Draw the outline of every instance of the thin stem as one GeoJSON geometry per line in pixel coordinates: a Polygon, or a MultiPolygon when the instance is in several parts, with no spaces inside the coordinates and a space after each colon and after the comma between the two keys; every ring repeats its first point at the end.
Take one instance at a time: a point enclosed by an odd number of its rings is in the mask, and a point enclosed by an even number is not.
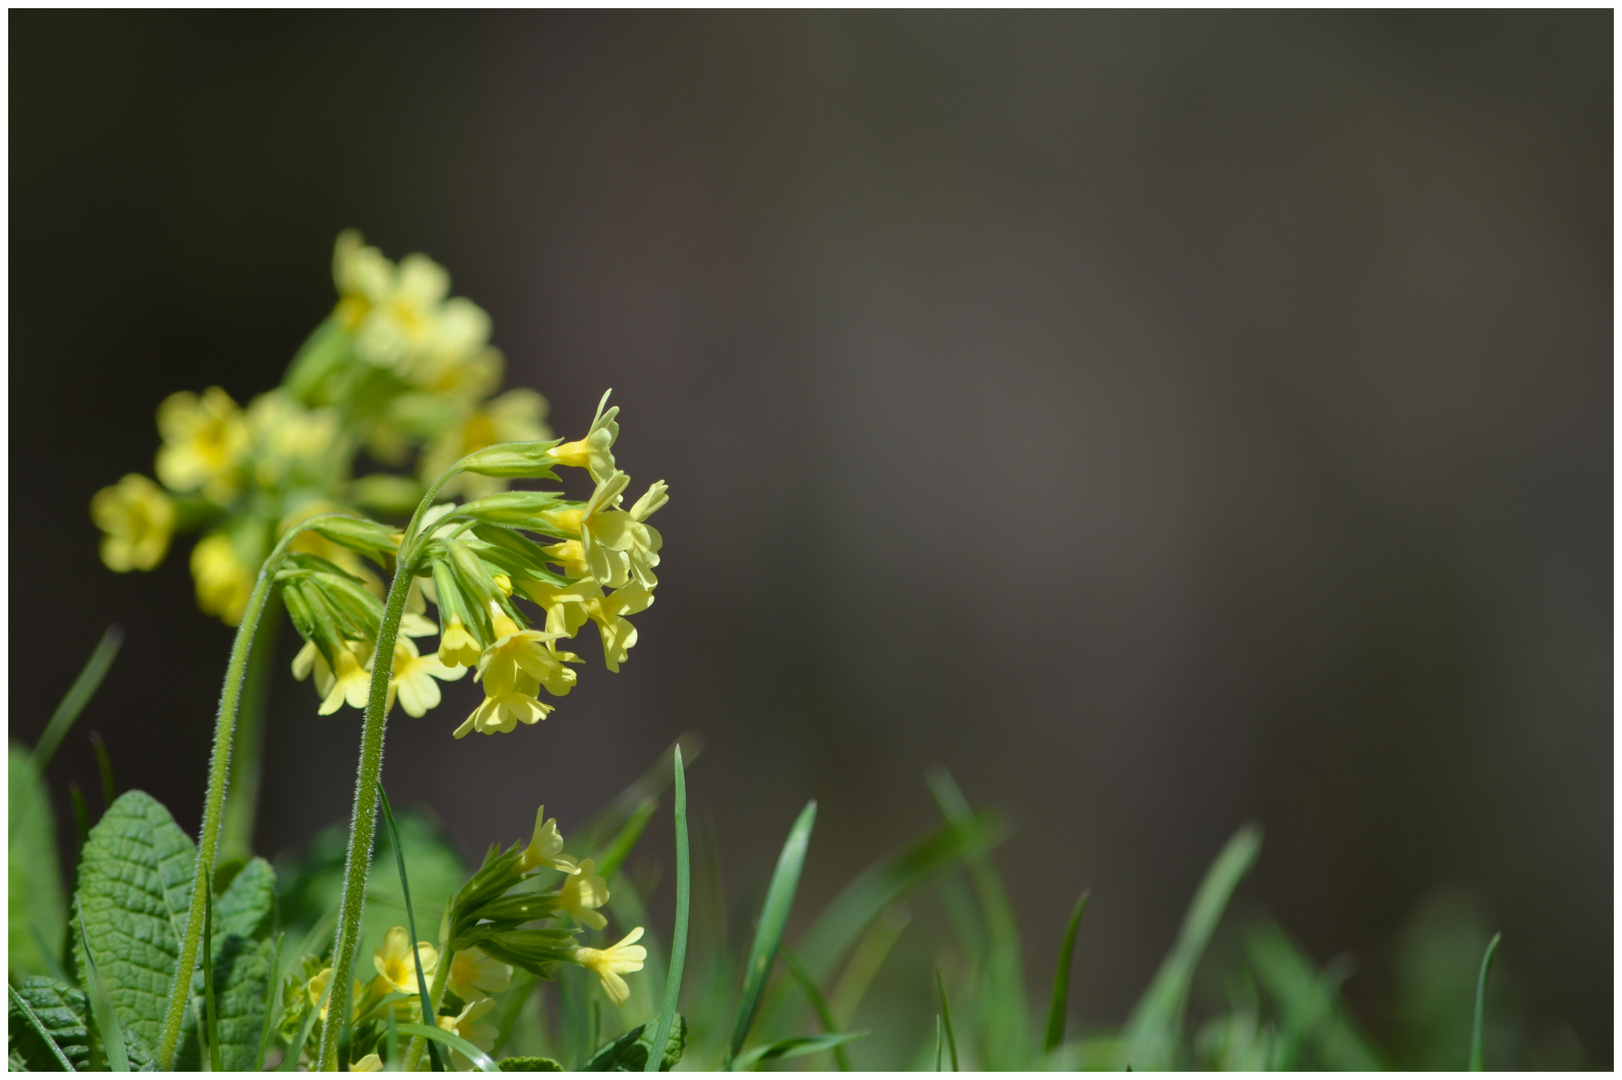
{"type": "Polygon", "coordinates": [[[351,1007],[353,970],[359,949],[360,924],[364,906],[364,895],[375,834],[385,724],[394,648],[418,553],[417,531],[423,516],[444,483],[459,471],[459,465],[440,477],[424,496],[402,537],[375,648],[371,689],[362,733],[355,798],[334,953],[330,1023],[324,1026],[317,1060],[321,1069],[338,1070],[339,1040],[351,1007]]]}
{"type": "MultiPolygon", "coordinates": [[[[442,1001],[455,953],[449,946],[448,933],[442,935],[435,975],[429,993],[430,1004],[423,1010],[424,1016],[423,1023],[430,1025],[436,1021],[438,1008],[442,1001]]],[[[423,1054],[427,1046],[427,1040],[421,1036],[414,1036],[410,1044],[404,1069],[407,1073],[418,1071],[423,1054]]]]}
{"type": "Polygon", "coordinates": [[[273,591],[266,603],[261,639],[250,657],[239,711],[228,791],[222,828],[221,858],[247,861],[253,854],[252,844],[261,787],[264,723],[283,610],[279,592],[273,591]]]}
{"type": "Polygon", "coordinates": [[[171,1070],[190,996],[191,978],[196,966],[211,875],[216,859],[235,726],[244,680],[257,629],[280,566],[293,541],[320,518],[311,518],[284,534],[262,566],[236,634],[220,700],[199,841],[194,886],[158,1048],[158,1063],[163,1070],[171,1070]]]}

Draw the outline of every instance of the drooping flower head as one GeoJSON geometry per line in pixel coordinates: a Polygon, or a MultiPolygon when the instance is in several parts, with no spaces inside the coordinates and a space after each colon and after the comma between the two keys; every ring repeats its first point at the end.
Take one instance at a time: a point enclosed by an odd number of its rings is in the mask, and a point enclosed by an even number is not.
{"type": "Polygon", "coordinates": [[[623,1007],[629,999],[629,988],[621,975],[642,970],[647,950],[636,943],[643,936],[644,928],[638,926],[616,944],[602,950],[586,947],[576,947],[571,955],[575,962],[593,971],[599,976],[604,992],[616,1006],[623,1007]]]}

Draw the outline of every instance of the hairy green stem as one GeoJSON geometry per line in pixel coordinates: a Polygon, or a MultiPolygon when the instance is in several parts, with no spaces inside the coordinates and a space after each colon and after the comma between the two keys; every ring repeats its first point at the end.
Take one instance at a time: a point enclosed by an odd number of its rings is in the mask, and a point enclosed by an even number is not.
{"type": "Polygon", "coordinates": [[[357,780],[332,969],[331,1023],[324,1025],[317,1060],[320,1069],[337,1070],[340,1040],[353,996],[352,975],[360,944],[360,927],[376,825],[383,744],[394,649],[418,554],[417,531],[423,516],[442,485],[460,470],[457,466],[442,476],[425,494],[404,533],[398,551],[396,571],[391,582],[375,647],[371,687],[362,734],[357,780]]]}
{"type": "Polygon", "coordinates": [[[273,590],[266,602],[260,636],[250,657],[238,715],[221,837],[221,859],[247,861],[253,854],[252,844],[261,785],[264,724],[283,608],[279,592],[273,590]]]}
{"type": "Polygon", "coordinates": [[[237,630],[220,699],[201,829],[199,837],[194,887],[158,1049],[158,1065],[165,1070],[172,1068],[190,995],[191,979],[196,963],[203,927],[210,880],[216,857],[235,726],[245,678],[257,628],[280,565],[293,540],[309,526],[309,521],[285,533],[263,565],[237,630]]]}

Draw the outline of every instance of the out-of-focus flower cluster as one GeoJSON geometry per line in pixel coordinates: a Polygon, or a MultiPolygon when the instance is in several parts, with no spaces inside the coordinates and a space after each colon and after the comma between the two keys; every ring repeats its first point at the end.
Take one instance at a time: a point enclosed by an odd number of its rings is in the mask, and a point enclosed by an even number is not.
{"type": "MultiPolygon", "coordinates": [[[[158,407],[157,424],[162,441],[154,466],[158,483],[136,473],[97,493],[90,504],[93,519],[103,532],[102,559],[115,572],[157,567],[176,533],[202,531],[190,559],[200,609],[234,626],[241,618],[258,569],[283,529],[318,511],[364,511],[388,517],[409,514],[428,483],[461,457],[486,445],[548,439],[545,398],[528,389],[494,395],[502,381],[504,358],[489,342],[491,324],[487,313],[465,298],[449,296],[449,274],[425,255],[413,254],[395,264],[351,230],[338,237],[333,270],[338,292],[337,306],[298,351],[281,386],[254,398],[244,410],[220,387],[173,393],[158,407]],[[409,472],[352,475],[362,449],[373,461],[409,472]]],[[[504,489],[503,479],[468,474],[444,494],[483,495],[504,489]]],[[[359,561],[309,538],[310,553],[328,556],[351,572],[360,572],[359,561]]]]}
{"type": "MultiPolygon", "coordinates": [[[[497,1029],[484,1021],[496,1005],[495,996],[511,988],[515,967],[548,979],[558,963],[574,963],[598,975],[603,991],[616,1006],[624,1006],[631,992],[623,976],[641,970],[647,951],[637,943],[644,931],[638,926],[617,943],[602,949],[579,946],[573,936],[581,929],[602,930],[608,922],[598,910],[610,899],[606,883],[591,859],[578,860],[563,852],[564,841],[555,819],[546,818],[544,806],[538,810],[532,840],[490,850],[482,866],[455,895],[445,915],[439,948],[425,940],[412,944],[406,927],[391,927],[372,956],[376,975],[368,983],[355,979],[352,1000],[351,1071],[382,1071],[385,1054],[397,1061],[404,1045],[388,1046],[390,1012],[395,1024],[422,1022],[422,986],[429,986],[436,1025],[488,1053],[496,1041],[497,1029]],[[523,888],[544,875],[554,876],[548,887],[523,888]]],[[[285,976],[280,1031],[285,1039],[309,1052],[319,1043],[320,1026],[328,1022],[328,991],[333,972],[327,958],[306,955],[299,971],[285,976]]],[[[460,1071],[474,1067],[467,1057],[453,1049],[450,1063],[460,1071]]]]}

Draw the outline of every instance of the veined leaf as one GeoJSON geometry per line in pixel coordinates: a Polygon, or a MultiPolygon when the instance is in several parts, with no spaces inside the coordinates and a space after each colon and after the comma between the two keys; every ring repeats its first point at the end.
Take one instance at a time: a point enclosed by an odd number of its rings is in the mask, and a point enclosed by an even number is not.
{"type": "Polygon", "coordinates": [[[237,874],[223,894],[213,904],[213,977],[216,999],[219,1049],[224,1070],[257,1070],[263,1063],[258,1060],[271,974],[271,954],[273,950],[275,874],[263,858],[254,858],[237,874]]]}
{"type": "Polygon", "coordinates": [[[497,1062],[498,1071],[517,1071],[526,1072],[530,1071],[559,1072],[565,1071],[562,1065],[553,1059],[537,1056],[521,1056],[504,1058],[497,1062]]]}
{"type": "Polygon", "coordinates": [[[657,1069],[650,1068],[648,1063],[653,1039],[657,1036],[651,1024],[638,1025],[600,1049],[581,1067],[581,1071],[670,1071],[683,1055],[687,1039],[687,1023],[685,1017],[678,1013],[665,1039],[664,1051],[659,1059],[657,1069]]]}
{"type": "Polygon", "coordinates": [[[63,940],[67,920],[56,843],[54,817],[41,777],[28,750],[13,742],[8,749],[8,806],[9,818],[8,877],[8,966],[14,977],[51,974],[61,961],[44,951],[63,940]]]}
{"type": "Polygon", "coordinates": [[[18,986],[10,987],[9,1040],[12,1051],[20,1055],[30,1071],[62,1071],[63,1062],[76,1072],[89,1066],[90,1040],[86,1018],[89,1004],[81,991],[45,977],[29,976],[18,986]]]}
{"type": "MultiPolygon", "coordinates": [[[[142,791],[131,791],[118,798],[89,833],[82,855],[75,906],[84,926],[83,936],[75,935],[75,956],[79,972],[87,971],[85,951],[95,960],[121,1029],[150,1046],[158,1041],[187,916],[196,856],[192,842],[157,801],[142,791]]],[[[190,1039],[184,1042],[175,1067],[197,1067],[194,1024],[190,1039]]]]}

